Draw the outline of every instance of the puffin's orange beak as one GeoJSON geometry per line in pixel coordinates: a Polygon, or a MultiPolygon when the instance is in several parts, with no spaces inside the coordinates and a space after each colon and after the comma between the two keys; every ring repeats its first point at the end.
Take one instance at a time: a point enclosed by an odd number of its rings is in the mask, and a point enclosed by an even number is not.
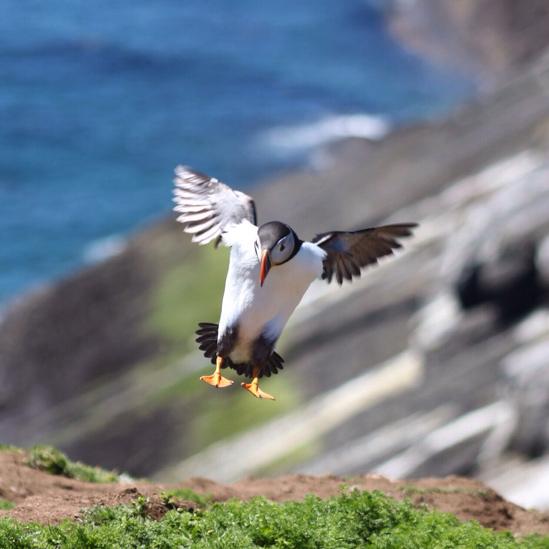
{"type": "Polygon", "coordinates": [[[268,250],[263,250],[260,263],[260,286],[262,287],[265,279],[271,267],[271,262],[269,256],[268,250]]]}

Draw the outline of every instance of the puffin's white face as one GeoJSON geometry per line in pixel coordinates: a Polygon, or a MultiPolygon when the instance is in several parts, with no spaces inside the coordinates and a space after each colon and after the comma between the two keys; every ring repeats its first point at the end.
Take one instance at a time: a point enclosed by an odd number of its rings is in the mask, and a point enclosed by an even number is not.
{"type": "Polygon", "coordinates": [[[279,222],[270,222],[259,227],[257,239],[255,243],[255,248],[256,254],[260,263],[260,284],[263,285],[264,280],[272,266],[280,265],[291,259],[295,255],[297,243],[294,231],[288,226],[279,222]]]}
{"type": "Polygon", "coordinates": [[[294,249],[295,239],[293,233],[290,233],[285,236],[277,241],[277,242],[270,252],[270,260],[273,265],[279,265],[283,263],[288,260],[294,249]]]}

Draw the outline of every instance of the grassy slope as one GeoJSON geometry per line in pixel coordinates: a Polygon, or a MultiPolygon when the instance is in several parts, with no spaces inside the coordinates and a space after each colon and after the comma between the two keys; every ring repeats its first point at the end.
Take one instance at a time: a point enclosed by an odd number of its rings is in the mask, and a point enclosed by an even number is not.
{"type": "Polygon", "coordinates": [[[36,445],[28,451],[28,457],[27,461],[28,465],[34,468],[51,474],[64,476],[87,482],[106,483],[119,481],[119,476],[115,472],[107,471],[98,467],[93,467],[77,461],[72,461],[66,457],[66,455],[54,447],[45,445],[36,445]]]}
{"type": "MultiPolygon", "coordinates": [[[[8,518],[0,519],[0,547],[21,548],[80,548],[143,547],[244,548],[251,547],[320,548],[340,549],[348,547],[399,548],[482,548],[491,549],[520,547],[538,549],[549,547],[549,537],[531,536],[517,541],[510,533],[496,533],[473,522],[460,522],[452,515],[413,506],[408,502],[398,502],[380,493],[343,490],[339,496],[326,500],[311,496],[300,502],[275,503],[260,497],[246,502],[236,501],[213,503],[210,497],[185,488],[163,492],[160,521],[149,500],[140,496],[132,504],[113,507],[97,507],[88,511],[77,521],[66,521],[59,525],[23,524],[8,518]]],[[[27,451],[27,464],[46,472],[94,482],[111,482],[117,478],[113,473],[68,460],[66,456],[54,448],[39,446],[27,451]]],[[[0,508],[7,509],[14,507],[11,502],[0,500],[0,508]]]]}
{"type": "Polygon", "coordinates": [[[168,511],[160,521],[148,517],[148,501],[140,497],[133,505],[93,509],[79,522],[65,522],[56,526],[17,523],[8,519],[0,520],[0,546],[18,548],[43,548],[56,547],[69,548],[148,547],[165,548],[178,547],[238,549],[257,547],[314,548],[331,548],[336,549],[360,547],[391,548],[482,548],[491,549],[520,547],[538,549],[549,547],[549,539],[536,536],[517,541],[508,533],[496,533],[473,522],[461,523],[453,516],[437,512],[416,509],[406,502],[397,502],[379,493],[354,491],[325,501],[310,495],[304,502],[275,503],[259,498],[246,502],[234,501],[212,504],[206,507],[192,510],[176,509],[168,511]]]}

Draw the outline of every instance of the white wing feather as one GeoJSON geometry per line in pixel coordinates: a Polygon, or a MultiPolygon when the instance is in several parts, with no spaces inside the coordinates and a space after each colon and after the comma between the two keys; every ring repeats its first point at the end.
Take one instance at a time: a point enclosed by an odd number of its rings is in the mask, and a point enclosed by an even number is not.
{"type": "Polygon", "coordinates": [[[227,185],[216,179],[196,171],[186,166],[179,166],[175,169],[174,190],[175,211],[181,214],[176,218],[184,227],[184,231],[193,235],[192,241],[203,245],[215,240],[217,246],[224,230],[231,225],[237,224],[245,219],[255,225],[257,223],[255,205],[253,199],[244,193],[232,189],[227,185]]]}

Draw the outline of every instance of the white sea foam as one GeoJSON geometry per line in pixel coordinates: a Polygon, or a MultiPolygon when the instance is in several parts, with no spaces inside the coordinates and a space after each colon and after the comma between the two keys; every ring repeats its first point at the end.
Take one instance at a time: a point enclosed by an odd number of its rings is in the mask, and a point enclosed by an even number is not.
{"type": "Polygon", "coordinates": [[[86,263],[96,263],[105,260],[122,252],[126,246],[126,239],[119,235],[113,235],[96,240],[91,243],[84,249],[83,258],[86,263]]]}
{"type": "Polygon", "coordinates": [[[352,114],[350,115],[336,115],[326,117],[311,123],[292,126],[275,127],[267,131],[261,138],[260,142],[275,151],[283,154],[298,153],[345,138],[357,137],[373,140],[379,140],[388,134],[391,129],[391,125],[384,117],[364,114],[352,114]]]}

